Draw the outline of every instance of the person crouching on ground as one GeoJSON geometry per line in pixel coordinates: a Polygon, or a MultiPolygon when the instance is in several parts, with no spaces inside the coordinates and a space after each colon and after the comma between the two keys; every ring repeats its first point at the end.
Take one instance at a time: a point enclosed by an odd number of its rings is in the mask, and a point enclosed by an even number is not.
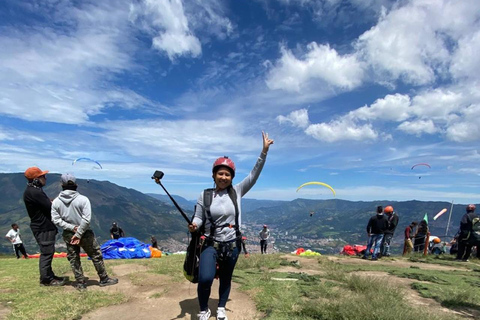
{"type": "Polygon", "coordinates": [[[205,212],[204,199],[204,190],[198,198],[193,222],[188,227],[190,232],[194,232],[204,224],[206,240],[200,256],[197,293],[200,307],[199,320],[205,320],[209,319],[211,312],[208,306],[212,283],[215,277],[217,262],[219,267],[219,296],[217,314],[217,320],[227,320],[225,309],[230,293],[232,275],[238,258],[239,250],[238,245],[235,245],[239,236],[237,232],[241,226],[241,199],[255,184],[263,168],[269,148],[274,141],[268,138],[268,134],[263,132],[263,149],[254,167],[248,176],[238,184],[232,186],[232,181],[235,175],[235,166],[232,160],[226,157],[219,158],[214,162],[212,170],[215,187],[209,213],[205,212]],[[229,196],[235,193],[236,205],[229,196]],[[238,210],[238,225],[236,225],[236,214],[238,210]]]}
{"type": "Polygon", "coordinates": [[[366,228],[369,238],[367,246],[363,259],[367,259],[370,254],[370,250],[374,247],[373,251],[372,260],[377,260],[380,252],[380,248],[384,235],[384,234],[388,227],[388,220],[383,213],[383,209],[382,206],[377,206],[377,214],[371,217],[368,223],[366,228]]]}
{"type": "Polygon", "coordinates": [[[86,289],[86,283],[80,259],[80,249],[82,248],[91,259],[100,278],[99,286],[104,286],[113,285],[118,283],[118,279],[109,277],[106,271],[100,247],[97,242],[94,233],[90,228],[91,216],[91,207],[89,199],[77,192],[76,178],[71,174],[63,174],[61,177],[63,191],[53,200],[51,213],[54,224],[63,229],[63,238],[66,243],[67,249],[67,256],[76,280],[75,287],[80,290],[86,289]]]}

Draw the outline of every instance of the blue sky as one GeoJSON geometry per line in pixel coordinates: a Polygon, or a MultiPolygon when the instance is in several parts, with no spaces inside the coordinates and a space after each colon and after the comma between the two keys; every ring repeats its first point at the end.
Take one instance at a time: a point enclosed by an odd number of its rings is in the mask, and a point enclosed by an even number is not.
{"type": "Polygon", "coordinates": [[[390,1],[382,0],[250,0],[189,0],[20,1],[8,0],[0,2],[0,172],[22,172],[31,165],[53,172],[73,172],[80,178],[106,180],[144,192],[163,193],[150,178],[155,169],[165,171],[164,184],[170,192],[195,200],[201,190],[212,185],[211,166],[216,157],[227,155],[237,164],[236,183],[248,174],[262,148],[261,131],[266,131],[275,140],[260,179],[247,198],[291,200],[297,198],[327,199],[333,197],[327,188],[307,186],[296,193],[296,187],[307,181],[323,181],[336,189],[337,198],[351,200],[439,200],[460,203],[479,202],[480,180],[479,159],[480,121],[480,2],[476,0],[453,1],[445,0],[390,1]],[[104,169],[95,169],[91,163],[71,163],[80,156],[98,160],[104,169]],[[411,169],[413,164],[427,162],[432,167],[421,166],[411,169]]]}

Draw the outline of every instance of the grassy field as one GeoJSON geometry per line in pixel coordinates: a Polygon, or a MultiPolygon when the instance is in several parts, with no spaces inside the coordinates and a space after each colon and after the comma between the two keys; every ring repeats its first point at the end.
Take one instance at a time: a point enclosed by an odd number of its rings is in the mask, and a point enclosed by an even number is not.
{"type": "MultiPolygon", "coordinates": [[[[480,312],[480,264],[478,260],[465,264],[454,262],[450,256],[439,259],[415,257],[409,259],[399,257],[386,259],[387,266],[368,261],[358,263],[359,259],[347,257],[333,261],[326,256],[302,258],[292,256],[287,260],[284,256],[274,254],[270,255],[251,255],[249,259],[241,258],[234,273],[234,281],[240,284],[240,288],[250,296],[266,319],[296,319],[300,320],[317,319],[327,320],[342,319],[381,319],[410,320],[417,317],[436,319],[462,319],[461,315],[445,312],[438,312],[433,308],[419,307],[406,298],[406,290],[412,290],[446,308],[459,311],[480,312]],[[394,283],[393,279],[411,279],[411,285],[405,288],[394,283]],[[374,277],[364,275],[377,272],[388,277],[374,277]],[[427,265],[437,265],[443,270],[425,269],[427,265]],[[459,270],[446,270],[449,266],[459,270]]],[[[124,302],[126,298],[120,294],[110,294],[97,290],[78,291],[63,287],[54,288],[38,286],[38,259],[22,260],[3,258],[0,262],[0,303],[10,311],[6,319],[80,319],[83,314],[100,307],[124,302]]],[[[183,257],[174,255],[158,259],[105,261],[108,269],[120,264],[142,265],[148,268],[149,272],[169,276],[176,281],[185,281],[182,274],[183,257]]],[[[57,275],[73,277],[68,261],[60,258],[54,260],[53,267],[57,275]]],[[[95,274],[92,263],[83,258],[85,274],[95,274]]]]}

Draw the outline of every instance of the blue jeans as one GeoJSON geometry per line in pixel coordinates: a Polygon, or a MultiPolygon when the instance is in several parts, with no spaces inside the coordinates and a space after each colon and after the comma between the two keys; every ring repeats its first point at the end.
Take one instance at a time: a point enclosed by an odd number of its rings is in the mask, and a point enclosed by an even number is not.
{"type": "Polygon", "coordinates": [[[212,246],[206,246],[203,250],[200,256],[199,269],[199,275],[197,291],[200,308],[201,311],[206,311],[208,308],[208,302],[211,292],[211,288],[216,272],[216,264],[218,260],[219,270],[218,274],[220,283],[219,290],[219,300],[218,307],[225,307],[228,299],[231,287],[231,281],[233,273],[238,257],[238,248],[233,249],[230,256],[226,257],[222,260],[219,260],[219,252],[212,246]]]}
{"type": "Polygon", "coordinates": [[[393,238],[393,234],[385,234],[382,242],[381,249],[382,256],[390,256],[390,246],[392,238],[393,238]]]}
{"type": "Polygon", "coordinates": [[[373,245],[374,248],[372,258],[377,258],[380,251],[380,247],[384,236],[383,234],[372,234],[369,238],[366,250],[364,256],[367,258],[373,245]]]}

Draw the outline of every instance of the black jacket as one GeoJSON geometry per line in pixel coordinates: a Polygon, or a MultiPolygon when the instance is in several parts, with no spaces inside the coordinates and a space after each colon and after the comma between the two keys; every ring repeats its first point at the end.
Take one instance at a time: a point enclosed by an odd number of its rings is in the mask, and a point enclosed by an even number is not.
{"type": "Polygon", "coordinates": [[[51,219],[51,201],[41,188],[36,187],[32,185],[28,185],[24,192],[23,199],[29,216],[31,221],[30,225],[31,229],[34,233],[36,232],[51,231],[57,230],[51,219]]]}
{"type": "Polygon", "coordinates": [[[474,212],[467,212],[462,218],[460,222],[460,240],[466,240],[472,230],[472,222],[474,218],[478,217],[478,215],[474,212]]]}
{"type": "Polygon", "coordinates": [[[367,225],[367,233],[372,234],[384,234],[388,227],[388,221],[384,214],[378,214],[371,217],[367,225]]]}
{"type": "Polygon", "coordinates": [[[399,218],[397,214],[393,213],[390,217],[386,216],[389,223],[387,230],[386,229],[385,234],[391,234],[393,235],[398,224],[399,218]]]}

